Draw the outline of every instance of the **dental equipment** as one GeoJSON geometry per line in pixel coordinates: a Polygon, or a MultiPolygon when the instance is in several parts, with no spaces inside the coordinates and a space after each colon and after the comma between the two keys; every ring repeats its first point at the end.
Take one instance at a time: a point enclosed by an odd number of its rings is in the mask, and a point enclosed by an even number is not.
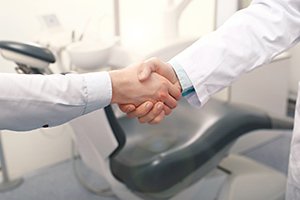
{"type": "Polygon", "coordinates": [[[112,38],[114,39],[103,41],[83,41],[75,42],[67,46],[66,50],[69,55],[72,66],[73,64],[77,69],[78,70],[88,71],[95,70],[99,70],[104,67],[107,67],[111,51],[117,42],[119,40],[116,38],[112,38]]]}
{"type": "Polygon", "coordinates": [[[7,41],[4,41],[0,42],[1,55],[5,58],[9,60],[14,61],[17,65],[16,70],[18,73],[31,74],[51,74],[53,73],[48,67],[50,63],[54,63],[55,62],[55,58],[53,54],[47,49],[36,45],[15,42],[7,41]]]}

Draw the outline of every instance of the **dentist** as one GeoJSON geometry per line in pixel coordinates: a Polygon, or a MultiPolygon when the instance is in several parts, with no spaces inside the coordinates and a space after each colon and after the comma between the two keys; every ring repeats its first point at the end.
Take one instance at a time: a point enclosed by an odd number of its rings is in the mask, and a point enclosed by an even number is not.
{"type": "MultiPolygon", "coordinates": [[[[207,35],[196,42],[191,46],[172,59],[167,63],[156,60],[156,67],[144,66],[140,68],[139,79],[144,82],[153,71],[164,76],[177,76],[177,80],[169,79],[173,82],[179,82],[181,86],[183,96],[192,104],[201,107],[208,101],[211,96],[234,82],[241,75],[255,69],[264,64],[268,63],[279,54],[298,43],[300,39],[300,0],[253,0],[249,7],[236,13],[222,26],[218,30],[207,35]]],[[[300,93],[298,90],[298,97],[295,115],[295,122],[290,157],[288,181],[288,185],[286,195],[287,200],[300,200],[300,93]]],[[[141,107],[136,107],[132,105],[120,105],[121,110],[126,111],[128,115],[138,117],[141,122],[148,122],[154,119],[159,112],[155,106],[152,110],[141,107]]]]}

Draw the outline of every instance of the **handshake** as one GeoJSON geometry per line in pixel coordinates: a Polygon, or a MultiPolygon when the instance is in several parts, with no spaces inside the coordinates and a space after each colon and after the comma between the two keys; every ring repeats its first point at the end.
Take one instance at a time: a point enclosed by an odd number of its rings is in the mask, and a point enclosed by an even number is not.
{"type": "Polygon", "coordinates": [[[177,105],[177,101],[181,98],[181,87],[177,77],[171,65],[163,62],[156,58],[152,58],[144,62],[130,66],[126,68],[109,72],[112,83],[112,98],[111,103],[117,103],[120,109],[130,117],[137,117],[140,122],[143,123],[156,124],[163,120],[165,116],[170,114],[177,105]]]}

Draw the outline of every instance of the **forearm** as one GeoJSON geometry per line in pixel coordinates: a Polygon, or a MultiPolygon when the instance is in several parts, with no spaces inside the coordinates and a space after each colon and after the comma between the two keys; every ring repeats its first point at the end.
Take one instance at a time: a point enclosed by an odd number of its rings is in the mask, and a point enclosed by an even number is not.
{"type": "Polygon", "coordinates": [[[183,52],[172,59],[171,62],[176,63],[184,69],[189,77],[196,91],[196,93],[202,105],[208,100],[211,95],[228,86],[242,74],[252,70],[261,65],[269,62],[277,55],[296,43],[300,34],[300,5],[299,1],[285,0],[256,0],[247,8],[237,13],[233,16],[220,28],[216,31],[204,37],[183,52]]]}
{"type": "Polygon", "coordinates": [[[5,74],[0,74],[0,98],[1,104],[0,129],[19,130],[29,130],[46,126],[54,126],[59,125],[82,115],[103,107],[109,104],[111,99],[111,87],[110,79],[107,73],[95,73],[91,74],[52,75],[47,76],[37,75],[27,75],[5,74]]]}

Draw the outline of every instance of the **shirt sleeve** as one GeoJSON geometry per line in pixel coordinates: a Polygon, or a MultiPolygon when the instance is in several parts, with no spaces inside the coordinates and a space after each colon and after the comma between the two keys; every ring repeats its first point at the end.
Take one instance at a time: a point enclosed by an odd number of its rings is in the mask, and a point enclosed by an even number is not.
{"type": "Polygon", "coordinates": [[[270,61],[279,54],[295,44],[299,41],[300,29],[300,0],[254,0],[251,5],[247,8],[237,12],[222,26],[216,31],[201,38],[188,48],[173,58],[171,62],[181,66],[188,76],[194,88],[197,95],[192,95],[187,98],[195,99],[189,102],[195,102],[196,97],[201,103],[197,105],[204,105],[210,97],[217,92],[228,86],[238,78],[242,74],[250,71],[270,61]]]}
{"type": "Polygon", "coordinates": [[[101,72],[97,73],[78,74],[58,75],[30,75],[10,74],[0,73],[0,101],[1,105],[0,124],[0,130],[5,129],[19,131],[31,130],[36,128],[56,126],[62,124],[80,116],[101,108],[109,104],[111,100],[112,90],[110,77],[107,72],[101,72]]]}

